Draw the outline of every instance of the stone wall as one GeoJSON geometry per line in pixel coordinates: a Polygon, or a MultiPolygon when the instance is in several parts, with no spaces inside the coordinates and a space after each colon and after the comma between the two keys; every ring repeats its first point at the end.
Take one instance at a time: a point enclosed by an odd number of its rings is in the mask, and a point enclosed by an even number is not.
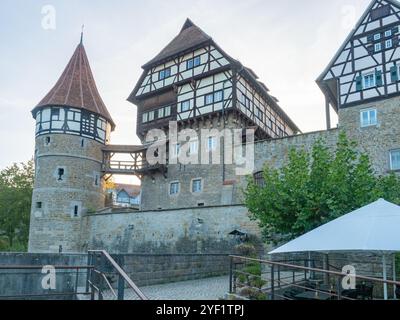
{"type": "Polygon", "coordinates": [[[239,230],[254,235],[259,235],[260,233],[256,222],[250,220],[246,208],[242,206],[221,206],[217,207],[192,208],[179,210],[167,210],[123,213],[95,214],[84,216],[83,228],[87,237],[81,248],[88,249],[104,249],[111,253],[126,253],[169,254],[186,253],[192,254],[199,253],[231,253],[233,248],[237,243],[237,238],[228,234],[235,230],[239,230]]]}
{"type": "Polygon", "coordinates": [[[229,274],[230,262],[228,255],[220,254],[183,254],[167,255],[161,254],[157,255],[139,254],[129,254],[127,255],[117,255],[121,258],[123,268],[135,283],[139,286],[147,286],[151,285],[175,282],[200,279],[229,274]]]}
{"type": "MultiPolygon", "coordinates": [[[[41,273],[42,267],[46,265],[59,266],[80,266],[87,265],[87,255],[83,254],[40,254],[18,253],[0,253],[0,266],[38,266],[38,269],[0,269],[0,296],[23,295],[33,295],[48,294],[48,290],[42,289],[42,280],[45,275],[41,273]]],[[[56,270],[56,289],[51,293],[67,293],[74,292],[76,281],[76,270],[65,270],[56,270]]],[[[78,286],[84,286],[86,277],[86,269],[79,272],[78,282],[78,286]]],[[[71,299],[72,295],[53,297],[53,299],[71,299]]],[[[30,297],[33,299],[39,299],[44,297],[30,297]]]]}

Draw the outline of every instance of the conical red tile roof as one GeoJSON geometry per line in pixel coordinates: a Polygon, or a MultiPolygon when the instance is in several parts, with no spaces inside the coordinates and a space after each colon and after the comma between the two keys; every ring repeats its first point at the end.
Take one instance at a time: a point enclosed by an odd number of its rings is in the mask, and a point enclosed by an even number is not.
{"type": "Polygon", "coordinates": [[[98,91],[82,41],[76,49],[73,55],[61,76],[56,84],[52,89],[45,97],[35,108],[32,112],[35,117],[37,111],[42,107],[51,105],[75,107],[95,113],[103,117],[109,121],[114,129],[115,125],[98,91]]]}

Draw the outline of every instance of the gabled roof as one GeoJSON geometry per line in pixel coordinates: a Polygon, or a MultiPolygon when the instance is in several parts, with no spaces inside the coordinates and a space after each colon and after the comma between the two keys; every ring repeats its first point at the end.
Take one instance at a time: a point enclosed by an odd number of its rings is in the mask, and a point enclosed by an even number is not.
{"type": "Polygon", "coordinates": [[[116,183],[115,186],[115,190],[119,195],[119,193],[124,191],[125,192],[131,197],[136,197],[140,195],[141,190],[141,186],[137,185],[124,184],[116,183]]]}
{"type": "MultiPolygon", "coordinates": [[[[345,48],[348,42],[352,39],[360,25],[361,25],[376,3],[381,3],[382,0],[372,0],[368,7],[360,18],[357,22],[355,26],[345,40],[339,49],[331,60],[328,65],[317,79],[316,81],[319,86],[320,86],[321,90],[324,90],[323,86],[324,80],[325,77],[331,68],[332,66],[339,57],[341,53],[345,48]]],[[[400,8],[400,4],[398,1],[394,0],[384,0],[388,3],[399,8],[400,8]]]]}
{"type": "Polygon", "coordinates": [[[187,19],[182,28],[180,32],[160,53],[155,57],[143,66],[144,69],[150,68],[152,66],[161,62],[162,61],[172,57],[181,52],[197,46],[212,40],[213,39],[209,36],[192,22],[190,19],[187,19]]]}
{"type": "Polygon", "coordinates": [[[74,107],[95,113],[103,117],[108,120],[114,129],[115,125],[98,91],[82,41],[81,41],[61,76],[54,87],[50,91],[33,110],[32,113],[35,119],[38,110],[43,107],[50,106],[63,106],[74,107]]]}

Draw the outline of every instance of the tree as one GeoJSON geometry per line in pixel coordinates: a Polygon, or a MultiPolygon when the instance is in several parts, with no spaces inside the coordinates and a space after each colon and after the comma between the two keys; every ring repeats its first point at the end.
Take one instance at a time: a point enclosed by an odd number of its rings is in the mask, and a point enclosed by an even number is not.
{"type": "Polygon", "coordinates": [[[263,171],[264,185],[258,185],[253,178],[249,178],[248,185],[245,191],[245,203],[251,213],[253,219],[257,219],[267,240],[275,243],[290,240],[345,214],[379,199],[379,197],[400,205],[400,178],[394,175],[382,177],[377,177],[372,168],[368,155],[356,151],[356,143],[348,140],[345,133],[341,133],[334,151],[328,148],[324,139],[317,140],[310,151],[290,149],[287,165],[277,169],[266,166],[263,171]]]}
{"type": "Polygon", "coordinates": [[[0,172],[0,235],[6,239],[5,247],[1,250],[26,250],[29,236],[29,225],[34,175],[34,163],[32,159],[26,163],[14,164],[0,172]]]}

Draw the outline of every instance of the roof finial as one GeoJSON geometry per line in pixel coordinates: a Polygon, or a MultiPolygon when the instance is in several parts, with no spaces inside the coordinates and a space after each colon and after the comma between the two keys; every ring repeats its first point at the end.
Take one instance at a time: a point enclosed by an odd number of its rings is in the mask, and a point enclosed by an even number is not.
{"type": "Polygon", "coordinates": [[[83,44],[83,40],[84,28],[84,23],[82,26],[81,33],[81,37],[80,44],[83,44]]]}

